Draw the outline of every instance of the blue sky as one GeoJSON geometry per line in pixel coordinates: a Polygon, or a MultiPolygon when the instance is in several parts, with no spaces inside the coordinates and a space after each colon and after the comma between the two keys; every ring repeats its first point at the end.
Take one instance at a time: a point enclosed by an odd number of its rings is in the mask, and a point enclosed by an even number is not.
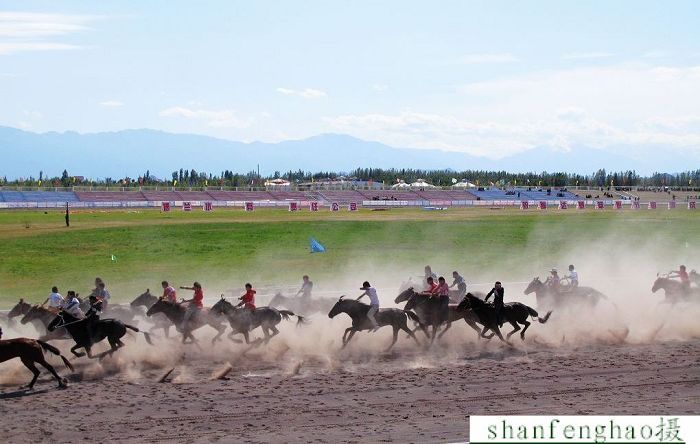
{"type": "Polygon", "coordinates": [[[661,146],[695,161],[700,158],[700,2],[590,1],[439,1],[145,1],[4,1],[0,8],[0,124],[35,131],[110,131],[131,128],[149,128],[209,135],[233,140],[273,142],[335,132],[403,147],[444,149],[497,158],[544,146],[561,152],[583,146],[632,154],[661,146]]]}

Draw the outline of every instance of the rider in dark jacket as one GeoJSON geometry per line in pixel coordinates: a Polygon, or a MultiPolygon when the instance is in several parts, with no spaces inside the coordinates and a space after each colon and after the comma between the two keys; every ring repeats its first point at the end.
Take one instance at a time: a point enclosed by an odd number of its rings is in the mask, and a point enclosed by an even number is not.
{"type": "Polygon", "coordinates": [[[504,299],[504,289],[500,281],[496,281],[494,288],[492,288],[486,296],[484,300],[487,301],[492,294],[494,297],[494,307],[496,314],[498,324],[502,324],[502,314],[504,306],[503,297],[504,299]]]}

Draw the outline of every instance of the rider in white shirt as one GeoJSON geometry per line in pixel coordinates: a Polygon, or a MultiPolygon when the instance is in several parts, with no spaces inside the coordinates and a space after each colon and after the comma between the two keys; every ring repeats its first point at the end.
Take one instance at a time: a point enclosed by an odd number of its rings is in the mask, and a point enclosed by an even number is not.
{"type": "Polygon", "coordinates": [[[578,287],[579,283],[578,274],[573,264],[568,266],[568,271],[569,269],[569,274],[565,277],[570,280],[570,286],[572,289],[578,287]]]}
{"type": "Polygon", "coordinates": [[[62,295],[58,291],[58,287],[54,286],[51,293],[47,298],[41,305],[43,306],[48,303],[48,309],[56,313],[60,310],[63,303],[64,303],[64,299],[62,295]]]}
{"type": "Polygon", "coordinates": [[[369,282],[365,281],[360,289],[365,291],[355,300],[360,300],[363,296],[367,295],[370,300],[370,307],[368,311],[367,316],[374,327],[373,332],[379,329],[379,326],[376,320],[375,316],[379,309],[379,300],[377,294],[376,289],[370,286],[369,282]]]}
{"type": "Polygon", "coordinates": [[[80,303],[76,296],[74,291],[71,290],[67,292],[67,296],[62,306],[61,309],[77,319],[83,319],[85,316],[80,307],[80,303]]]}

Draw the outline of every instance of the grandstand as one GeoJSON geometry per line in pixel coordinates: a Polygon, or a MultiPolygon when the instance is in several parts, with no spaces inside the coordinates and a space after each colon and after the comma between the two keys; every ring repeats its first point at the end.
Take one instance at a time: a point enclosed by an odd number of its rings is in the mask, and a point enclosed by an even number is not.
{"type": "Polygon", "coordinates": [[[700,192],[696,191],[639,190],[604,190],[600,188],[578,190],[578,195],[566,189],[548,188],[517,188],[501,189],[493,187],[464,190],[431,188],[423,189],[314,190],[204,190],[132,190],[126,189],[87,191],[0,189],[0,204],[4,207],[57,207],[66,202],[73,203],[77,206],[158,206],[160,202],[197,202],[212,201],[241,203],[246,201],[261,202],[274,205],[283,205],[289,202],[317,201],[325,205],[335,202],[342,204],[372,202],[366,205],[394,202],[399,205],[425,205],[435,201],[449,205],[460,201],[462,205],[473,205],[472,201],[496,202],[511,201],[550,201],[588,199],[633,200],[666,202],[674,199],[679,202],[696,201],[700,192]]]}

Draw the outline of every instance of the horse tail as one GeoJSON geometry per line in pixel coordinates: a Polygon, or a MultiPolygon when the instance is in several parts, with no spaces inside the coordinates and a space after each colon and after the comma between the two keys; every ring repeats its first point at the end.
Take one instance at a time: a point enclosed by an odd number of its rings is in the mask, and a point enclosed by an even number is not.
{"type": "Polygon", "coordinates": [[[280,315],[282,316],[284,320],[289,320],[290,315],[291,316],[295,316],[298,318],[296,326],[300,326],[306,324],[308,321],[302,316],[296,314],[291,311],[287,310],[279,310],[280,315]]]}
{"type": "Polygon", "coordinates": [[[543,324],[547,322],[552,313],[552,311],[548,311],[544,318],[537,318],[539,322],[543,324]]]}
{"type": "Polygon", "coordinates": [[[417,323],[422,327],[423,325],[420,319],[416,314],[411,311],[404,311],[404,312],[408,317],[410,319],[417,323]]]}
{"type": "Polygon", "coordinates": [[[39,340],[35,341],[41,346],[43,350],[47,351],[59,356],[63,361],[66,366],[72,371],[75,372],[74,368],[70,362],[63,356],[57,348],[43,341],[39,340]]]}
{"type": "Polygon", "coordinates": [[[124,327],[128,329],[132,330],[136,332],[140,332],[144,335],[146,341],[149,345],[153,345],[153,343],[151,339],[151,335],[147,332],[142,332],[136,327],[130,325],[125,323],[123,323],[124,327]]]}
{"type": "Polygon", "coordinates": [[[534,318],[537,318],[538,316],[538,312],[532,308],[526,305],[525,306],[526,310],[527,308],[528,315],[534,318]]]}

